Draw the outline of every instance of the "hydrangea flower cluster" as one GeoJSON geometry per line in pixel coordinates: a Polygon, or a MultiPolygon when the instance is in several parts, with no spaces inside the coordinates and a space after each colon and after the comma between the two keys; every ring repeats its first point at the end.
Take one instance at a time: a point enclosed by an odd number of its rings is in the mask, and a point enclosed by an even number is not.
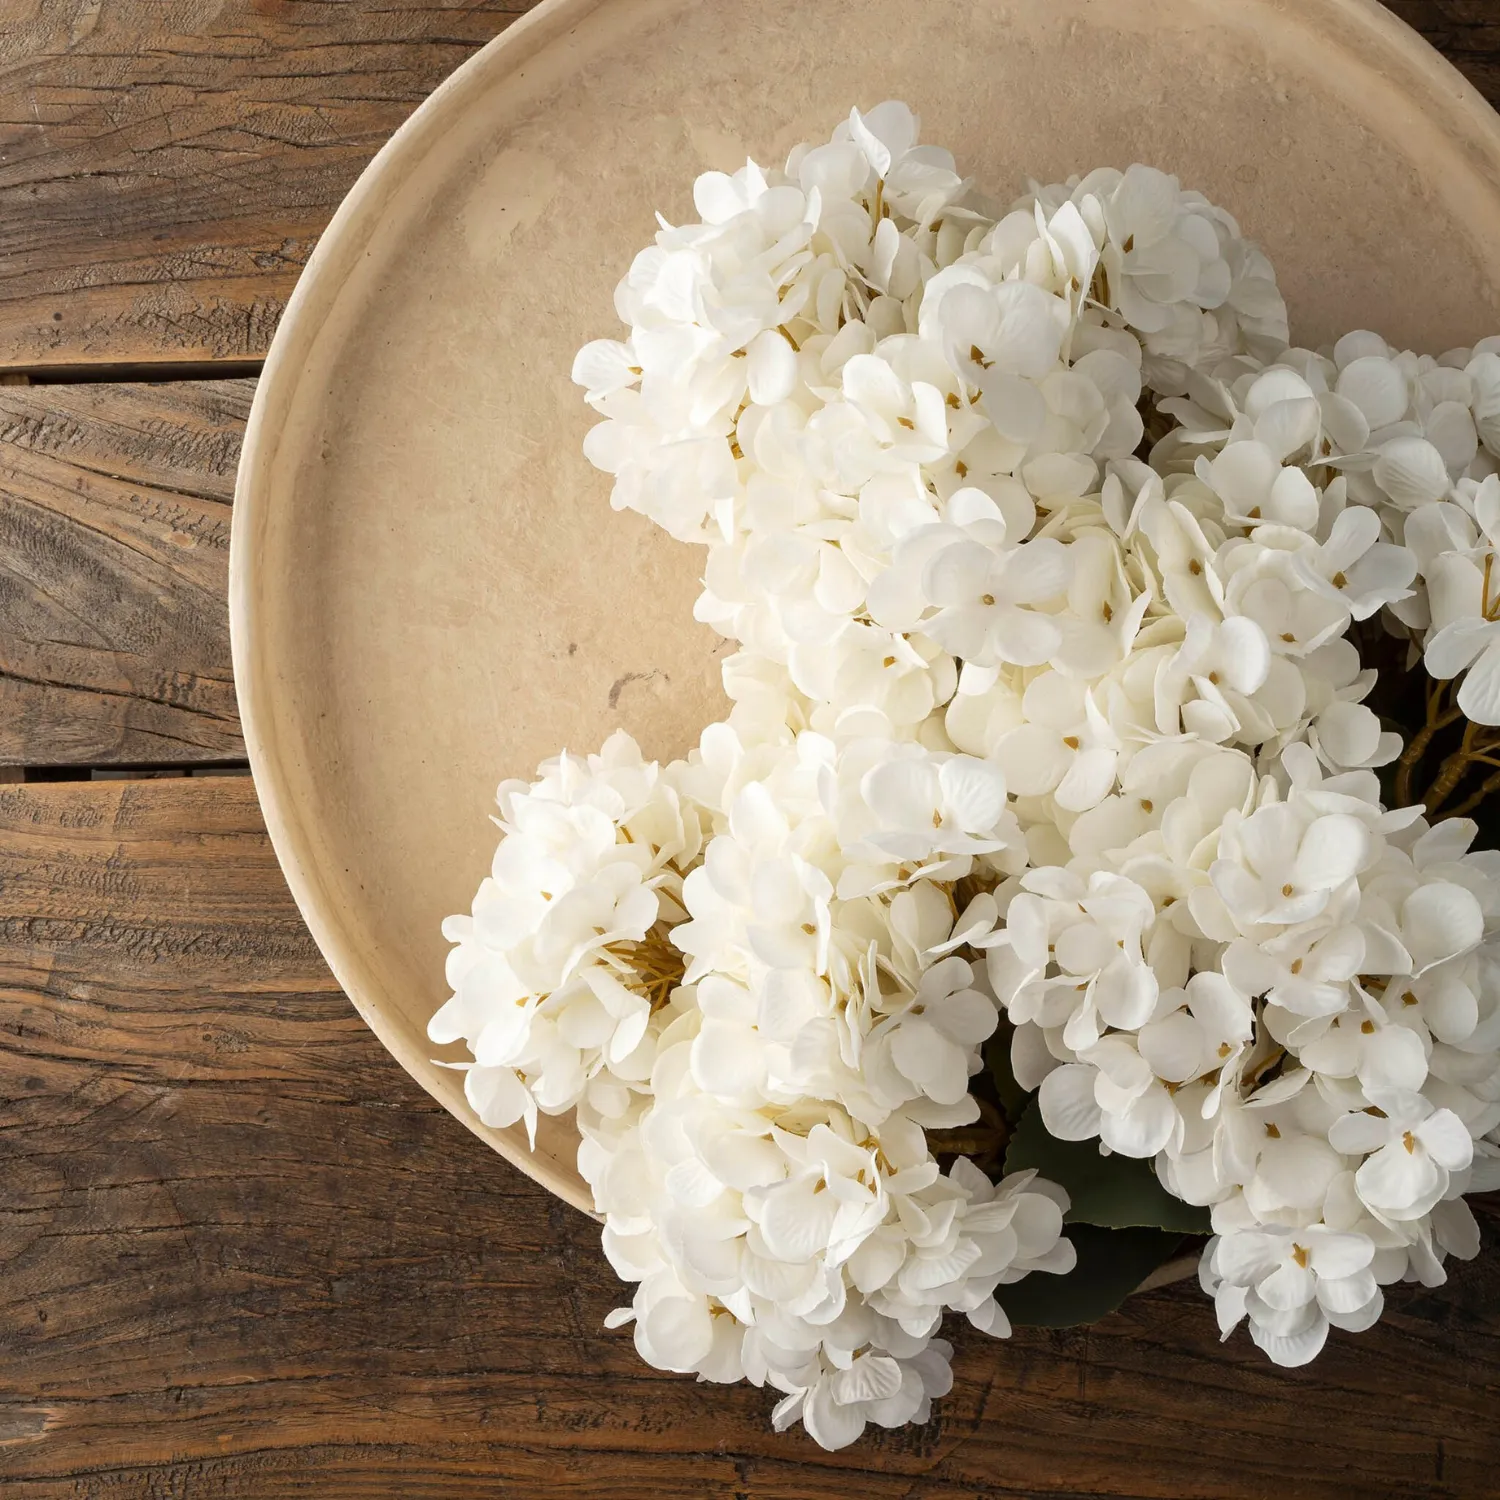
{"type": "Polygon", "coordinates": [[[434,1041],[467,1040],[466,1097],[484,1122],[501,1126],[573,1109],[583,1138],[578,1160],[604,1222],[604,1248],[619,1274],[638,1285],[628,1317],[641,1355],[654,1365],[718,1381],[746,1379],[782,1390],[778,1426],[800,1418],[819,1443],[842,1447],[866,1426],[920,1420],[949,1383],[947,1345],[934,1337],[947,1310],[996,1335],[1010,1331],[995,1289],[1032,1271],[1068,1271],[1073,1249],[1061,1233],[1067,1194],[1022,1172],[996,1185],[965,1159],[941,1172],[923,1128],[971,1122],[979,1112],[967,1089],[999,1014],[982,969],[956,954],[953,882],[973,869],[976,850],[1002,859],[1021,836],[998,773],[969,757],[874,739],[838,746],[811,730],[750,742],[725,723],[711,727],[690,759],[659,769],[621,731],[588,759],[559,756],[532,785],[509,783],[500,790],[502,841],[470,915],[449,919],[451,998],[430,1023],[434,1041]],[[930,798],[908,832],[875,818],[887,790],[930,798]]]}
{"type": "Polygon", "coordinates": [[[1272,268],[1228,214],[1155,169],[1099,170],[993,211],[901,103],[885,103],[791,154],[784,168],[700,176],[693,224],[663,227],[617,288],[628,337],[583,348],[573,374],[600,416],[585,451],[614,481],[612,500],[706,550],[697,616],[737,644],[723,672],[733,710],[683,762],[652,765],[622,732],[585,760],[566,754],[500,793],[502,841],[470,915],[449,919],[451,999],[431,1022],[435,1042],[468,1042],[467,1098],[492,1126],[573,1110],[610,1262],[637,1290],[618,1315],[653,1366],[777,1388],[777,1428],[798,1420],[827,1448],[925,1414],[950,1381],[943,1314],[1006,1334],[1005,1287],[1031,1272],[1068,1273],[1067,1193],[1027,1171],[992,1180],[962,1157],[944,1171],[931,1133],[973,1123],[982,1048],[1006,1017],[1013,1071],[1056,1138],[1151,1162],[1167,1190],[1213,1215],[1200,1273],[1226,1334],[1240,1322],[1277,1363],[1305,1363],[1334,1327],[1368,1328],[1392,1280],[1441,1281],[1445,1256],[1475,1254],[1478,1234],[1462,1193],[1500,1180],[1500,854],[1471,852],[1475,824],[1382,803],[1379,775],[1404,749],[1364,701],[1375,683],[1350,632],[1383,620],[1444,681],[1466,672],[1453,709],[1433,688],[1433,712],[1500,724],[1500,340],[1431,361],[1356,333],[1324,355],[1293,348],[1272,268]]]}

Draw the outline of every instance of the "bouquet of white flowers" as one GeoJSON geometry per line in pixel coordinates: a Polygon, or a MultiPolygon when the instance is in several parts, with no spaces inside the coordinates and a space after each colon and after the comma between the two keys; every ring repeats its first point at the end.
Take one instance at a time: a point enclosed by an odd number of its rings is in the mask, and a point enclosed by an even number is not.
{"type": "Polygon", "coordinates": [[[499,789],[501,844],[469,914],[448,920],[450,1000],[431,1021],[433,1041],[468,1043],[467,1099],[492,1126],[574,1111],[609,1261],[636,1292],[619,1314],[653,1366],[782,1391],[773,1419],[838,1448],[865,1428],[921,1420],[950,1383],[944,1312],[1004,1336],[1013,1320],[1059,1324],[1096,1318],[1191,1242],[1226,1336],[1239,1322],[1278,1364],[1312,1360],[1332,1327],[1361,1331],[1379,1318],[1385,1284],[1442,1281],[1444,1257],[1478,1250],[1465,1192],[1500,1182],[1500,853],[1471,851],[1485,797],[1500,780],[1500,531],[1500,340],[1431,360],[1356,332],[1322,354],[1292,347],[1272,267],[1226,212],[1152,168],[1100,169],[994,211],[901,103],[883,103],[770,169],[699,177],[696,224],[662,227],[615,294],[628,336],[582,349],[573,374],[600,415],[587,456],[614,478],[613,499],[706,551],[698,617],[738,644],[722,671],[732,710],[683,762],[650,764],[625,734],[499,789]]]}

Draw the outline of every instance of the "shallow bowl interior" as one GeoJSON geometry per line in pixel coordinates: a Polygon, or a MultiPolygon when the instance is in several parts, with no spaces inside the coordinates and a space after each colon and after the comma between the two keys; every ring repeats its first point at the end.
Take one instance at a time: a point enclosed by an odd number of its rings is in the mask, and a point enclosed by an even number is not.
{"type": "Polygon", "coordinates": [[[1500,328],[1500,128],[1487,106],[1439,57],[1371,0],[756,0],[549,0],[474,58],[424,105],[363,175],[318,248],[282,323],[255,401],[236,497],[230,573],[234,660],[249,751],[271,835],[297,901],[332,969],[368,1023],[422,1085],[505,1156],[569,1201],[586,1207],[569,1123],[547,1121],[534,1155],[520,1133],[481,1127],[424,1026],[445,995],[440,918],[465,907],[493,851],[493,789],[563,747],[587,751],[622,724],[655,756],[680,754],[723,706],[716,678],[721,645],[691,618],[701,555],[607,505],[608,484],[580,456],[589,416],[567,374],[583,341],[616,332],[611,288],[653,230],[653,211],[686,218],[697,172],[780,158],[796,140],[824,135],[849,108],[899,96],[996,198],[1102,163],[1153,162],[1233,209],[1276,260],[1300,342],[1317,343],[1355,326],[1376,326],[1397,343],[1438,351],[1500,328]]]}

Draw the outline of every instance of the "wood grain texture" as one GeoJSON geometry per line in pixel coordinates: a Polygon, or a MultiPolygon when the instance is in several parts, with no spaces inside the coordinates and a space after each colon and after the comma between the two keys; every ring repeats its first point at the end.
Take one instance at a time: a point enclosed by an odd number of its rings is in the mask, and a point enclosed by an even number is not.
{"type": "MultiPolygon", "coordinates": [[[[380,145],[444,76],[529,6],[526,0],[215,0],[0,0],[0,368],[36,369],[110,363],[255,359],[263,355],[297,275],[342,196],[380,145]]],[[[1493,98],[1500,97],[1493,0],[1394,0],[1392,8],[1451,54],[1493,98]]]]}
{"type": "Polygon", "coordinates": [[[417,104],[463,60],[529,6],[522,0],[146,0],[0,0],[0,365],[19,368],[96,363],[256,358],[263,355],[295,279],[335,207],[369,159],[417,104]]]}
{"type": "Polygon", "coordinates": [[[235,469],[253,381],[158,384],[0,387],[0,764],[45,765],[214,761],[242,757],[243,749],[231,675],[226,598],[229,519],[235,469]]]}
{"type": "Polygon", "coordinates": [[[1090,1331],[1020,1333],[1008,1344],[961,1336],[957,1385],[930,1426],[871,1436],[839,1456],[768,1430],[768,1394],[661,1375],[638,1362],[628,1336],[600,1326],[621,1295],[588,1220],[542,1193],[417,1092],[339,995],[286,895],[246,780],[0,786],[0,1483],[7,1500],[187,1496],[745,1497],[749,1500],[843,1500],[844,1496],[1259,1497],[1480,1497],[1498,1493],[1493,1413],[1500,1394],[1500,1256],[1491,1251],[1438,1292],[1396,1294],[1397,1309],[1374,1334],[1335,1340],[1313,1369],[1277,1372],[1242,1338],[1220,1345],[1209,1306],[1191,1283],[1146,1295],[1090,1331]]]}

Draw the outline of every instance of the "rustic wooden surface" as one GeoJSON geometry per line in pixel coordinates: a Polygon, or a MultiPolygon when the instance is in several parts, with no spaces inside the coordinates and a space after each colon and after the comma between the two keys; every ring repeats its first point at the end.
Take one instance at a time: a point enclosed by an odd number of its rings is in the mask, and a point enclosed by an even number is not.
{"type": "Polygon", "coordinates": [[[226,588],[230,504],[240,441],[253,389],[252,381],[198,381],[163,385],[0,386],[0,760],[16,763],[94,765],[115,762],[213,762],[243,756],[230,666],[226,588]]]}
{"type": "Polygon", "coordinates": [[[297,275],[336,205],[378,147],[449,72],[529,6],[521,0],[0,0],[0,364],[14,368],[141,362],[262,358],[297,275]]]}
{"type": "MultiPolygon", "coordinates": [[[[241,753],[225,640],[224,531],[250,381],[219,378],[254,370],[305,255],[349,182],[413,104],[525,4],[416,0],[0,0],[0,1494],[22,1500],[212,1497],[707,1496],[751,1500],[1016,1496],[1214,1500],[1500,1496],[1500,1253],[1492,1248],[1436,1292],[1400,1291],[1376,1332],[1334,1342],[1311,1370],[1276,1372],[1241,1337],[1220,1345],[1207,1303],[1190,1283],[1147,1295],[1089,1331],[958,1338],[957,1386],[929,1427],[872,1435],[838,1456],[768,1430],[769,1396],[651,1372],[601,1319],[621,1297],[590,1222],[548,1198],[433,1105],[385,1054],[339,994],[290,904],[246,780],[229,775],[241,753]],[[89,780],[172,763],[196,778],[89,780]],[[12,386],[5,371],[73,382],[93,370],[108,382],[12,386]]],[[[1399,0],[1393,6],[1500,100],[1500,2],[1399,0]]],[[[1489,1240],[1500,1230],[1500,1205],[1481,1207],[1489,1240]]]]}

